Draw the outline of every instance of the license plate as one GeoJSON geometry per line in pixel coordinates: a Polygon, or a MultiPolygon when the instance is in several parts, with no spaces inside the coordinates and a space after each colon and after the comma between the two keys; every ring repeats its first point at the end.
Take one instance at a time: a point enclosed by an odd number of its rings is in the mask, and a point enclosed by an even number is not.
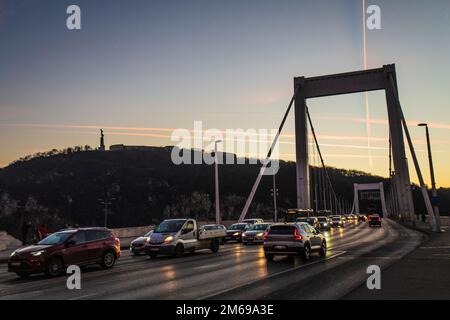
{"type": "Polygon", "coordinates": [[[159,251],[159,248],[150,248],[150,251],[156,252],[154,251],[159,251]]]}
{"type": "Polygon", "coordinates": [[[16,267],[17,267],[21,266],[21,262],[11,262],[11,266],[16,267]]]}
{"type": "Polygon", "coordinates": [[[285,246],[274,246],[274,249],[281,250],[285,249],[287,247],[285,246]]]}

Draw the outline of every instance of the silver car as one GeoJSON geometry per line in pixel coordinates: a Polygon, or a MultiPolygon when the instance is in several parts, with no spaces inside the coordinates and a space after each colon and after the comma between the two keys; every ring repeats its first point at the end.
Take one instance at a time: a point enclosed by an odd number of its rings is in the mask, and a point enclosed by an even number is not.
{"type": "Polygon", "coordinates": [[[278,223],[271,226],[264,236],[264,248],[265,256],[268,261],[272,261],[276,255],[300,255],[303,261],[309,261],[311,253],[316,252],[321,256],[325,256],[327,247],[325,237],[320,231],[306,223],[278,223]]]}
{"type": "Polygon", "coordinates": [[[270,224],[268,223],[260,223],[252,225],[242,234],[242,244],[259,243],[263,243],[263,236],[270,226],[270,224]]]}
{"type": "Polygon", "coordinates": [[[145,246],[148,241],[149,241],[150,237],[153,233],[153,230],[151,230],[144,235],[132,241],[130,245],[130,250],[133,254],[134,255],[139,255],[143,253],[145,253],[145,246]]]}

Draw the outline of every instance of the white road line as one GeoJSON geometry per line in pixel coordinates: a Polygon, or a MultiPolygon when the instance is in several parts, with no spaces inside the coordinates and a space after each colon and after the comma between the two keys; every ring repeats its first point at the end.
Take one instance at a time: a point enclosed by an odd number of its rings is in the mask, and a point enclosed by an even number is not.
{"type": "Polygon", "coordinates": [[[192,269],[204,269],[217,267],[221,265],[222,264],[214,264],[210,265],[207,265],[195,267],[192,269]]]}
{"type": "Polygon", "coordinates": [[[298,266],[297,267],[285,270],[275,273],[272,274],[259,279],[247,281],[236,286],[219,291],[215,293],[211,294],[195,299],[196,300],[204,300],[226,293],[244,286],[259,282],[259,281],[263,280],[267,280],[272,278],[278,276],[307,267],[326,261],[340,256],[346,253],[346,251],[344,251],[335,254],[324,259],[312,262],[298,266]]]}

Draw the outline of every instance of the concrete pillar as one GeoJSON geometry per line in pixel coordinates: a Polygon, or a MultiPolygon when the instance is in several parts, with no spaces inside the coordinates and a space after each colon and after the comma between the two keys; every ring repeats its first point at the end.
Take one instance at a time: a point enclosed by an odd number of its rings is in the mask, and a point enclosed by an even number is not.
{"type": "Polygon", "coordinates": [[[406,156],[403,133],[401,121],[401,116],[395,96],[390,84],[389,73],[391,73],[395,81],[395,85],[397,85],[394,65],[384,65],[386,95],[389,123],[392,145],[392,153],[396,178],[396,188],[400,214],[404,217],[406,217],[412,221],[414,220],[414,209],[408,164],[406,156]]]}
{"type": "Polygon", "coordinates": [[[295,124],[296,146],[296,176],[297,198],[297,209],[311,209],[310,200],[309,173],[308,150],[308,130],[306,108],[306,102],[305,95],[303,90],[305,79],[304,77],[294,78],[294,91],[297,86],[301,86],[295,100],[295,124]]]}
{"type": "Polygon", "coordinates": [[[359,189],[358,184],[355,183],[354,186],[354,198],[355,214],[360,214],[359,199],[359,189]]]}

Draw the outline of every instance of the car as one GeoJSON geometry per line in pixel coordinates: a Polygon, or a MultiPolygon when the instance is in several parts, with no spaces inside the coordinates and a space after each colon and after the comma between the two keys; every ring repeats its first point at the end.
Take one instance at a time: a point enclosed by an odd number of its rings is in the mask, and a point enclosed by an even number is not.
{"type": "Polygon", "coordinates": [[[344,227],[344,222],[342,217],[338,215],[336,215],[331,217],[331,226],[334,227],[344,227]]]}
{"type": "Polygon", "coordinates": [[[15,250],[11,255],[8,262],[8,271],[16,273],[20,277],[27,277],[32,274],[37,273],[44,273],[50,276],[55,277],[63,274],[66,268],[71,265],[77,265],[80,267],[96,264],[100,264],[104,269],[112,268],[121,254],[120,245],[120,241],[111,230],[104,228],[74,228],[56,232],[48,236],[36,244],[15,250]]]}
{"type": "Polygon", "coordinates": [[[381,219],[380,215],[376,214],[371,214],[373,215],[369,215],[368,219],[369,227],[373,227],[376,226],[381,227],[382,225],[381,219]]]}
{"type": "Polygon", "coordinates": [[[168,219],[161,222],[155,229],[146,245],[146,252],[151,258],[155,258],[159,255],[169,255],[175,257],[182,257],[185,252],[193,253],[197,250],[208,249],[215,253],[219,251],[220,244],[222,237],[216,234],[215,230],[201,229],[195,219],[188,218],[190,219],[168,219]]]}
{"type": "Polygon", "coordinates": [[[356,217],[357,215],[357,221],[360,222],[366,222],[367,218],[366,216],[361,214],[357,214],[356,217]]]}
{"type": "Polygon", "coordinates": [[[241,222],[244,223],[251,224],[264,223],[264,220],[260,218],[253,218],[249,219],[245,219],[241,222]]]}
{"type": "Polygon", "coordinates": [[[331,229],[331,220],[327,217],[323,216],[316,218],[318,219],[319,227],[320,230],[325,230],[330,231],[331,229]]]}
{"type": "Polygon", "coordinates": [[[279,223],[270,226],[269,230],[267,230],[264,236],[264,249],[265,257],[268,261],[272,261],[275,256],[284,255],[293,256],[300,255],[303,261],[309,261],[311,253],[316,252],[321,256],[325,256],[327,248],[325,236],[322,233],[307,223],[279,223]]]}
{"type": "Polygon", "coordinates": [[[227,230],[225,241],[225,242],[232,241],[242,242],[242,234],[251,226],[247,223],[238,223],[231,225],[227,230]]]}
{"type": "Polygon", "coordinates": [[[254,224],[248,227],[248,228],[242,235],[242,240],[243,244],[258,243],[263,243],[263,237],[265,233],[270,226],[270,224],[268,223],[257,223],[259,224],[254,224]]]}
{"type": "Polygon", "coordinates": [[[297,218],[295,222],[302,222],[307,223],[314,227],[315,228],[319,228],[320,226],[320,224],[317,218],[315,217],[304,217],[300,218],[297,218]]]}
{"type": "Polygon", "coordinates": [[[151,234],[153,234],[153,230],[151,230],[142,236],[137,238],[131,242],[130,247],[130,251],[131,251],[133,255],[139,255],[145,253],[145,246],[148,241],[149,241],[151,234]]]}
{"type": "Polygon", "coordinates": [[[225,226],[220,224],[210,224],[206,225],[200,226],[199,233],[204,233],[202,232],[207,231],[214,235],[221,238],[221,243],[222,245],[225,241],[226,235],[226,230],[227,230],[225,226]]]}

